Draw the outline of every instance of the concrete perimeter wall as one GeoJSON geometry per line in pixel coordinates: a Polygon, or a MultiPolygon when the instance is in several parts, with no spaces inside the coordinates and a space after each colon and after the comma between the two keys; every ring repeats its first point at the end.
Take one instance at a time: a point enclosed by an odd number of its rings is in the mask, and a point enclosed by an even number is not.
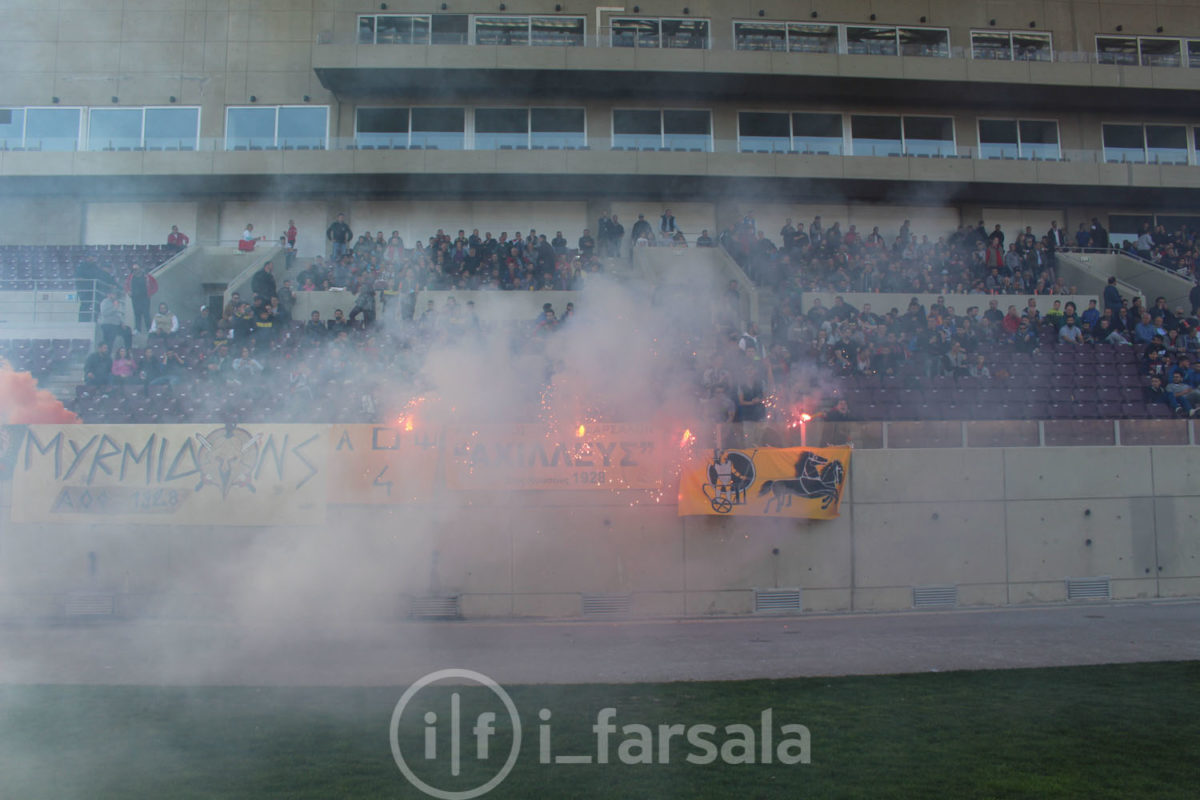
{"type": "Polygon", "coordinates": [[[757,588],[800,587],[805,611],[905,609],[911,607],[913,586],[957,585],[960,606],[1065,602],[1067,577],[1110,576],[1113,598],[1200,596],[1200,449],[1190,446],[861,450],[854,453],[841,518],[827,522],[711,517],[678,518],[671,492],[659,502],[644,493],[550,491],[484,494],[438,490],[434,503],[408,506],[330,506],[325,526],[277,529],[114,524],[88,520],[75,525],[21,525],[10,523],[11,484],[0,485],[0,617],[39,617],[60,614],[66,593],[88,588],[115,592],[117,614],[221,617],[232,613],[238,598],[272,598],[296,608],[349,610],[367,618],[407,615],[413,596],[458,594],[465,617],[579,616],[583,593],[630,594],[633,616],[750,614],[757,588]]]}

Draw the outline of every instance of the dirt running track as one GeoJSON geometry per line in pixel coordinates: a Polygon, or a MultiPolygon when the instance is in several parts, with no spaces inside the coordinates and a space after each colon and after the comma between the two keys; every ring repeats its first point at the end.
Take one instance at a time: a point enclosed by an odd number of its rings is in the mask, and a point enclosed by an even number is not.
{"type": "Polygon", "coordinates": [[[505,684],[712,680],[1056,666],[1143,661],[1200,660],[1200,601],[1189,600],[930,612],[663,621],[530,621],[367,624],[319,630],[302,626],[237,626],[186,621],[146,620],[63,625],[0,625],[0,684],[55,683],[225,685],[393,686],[406,684],[431,671],[452,666],[478,670],[505,684]]]}

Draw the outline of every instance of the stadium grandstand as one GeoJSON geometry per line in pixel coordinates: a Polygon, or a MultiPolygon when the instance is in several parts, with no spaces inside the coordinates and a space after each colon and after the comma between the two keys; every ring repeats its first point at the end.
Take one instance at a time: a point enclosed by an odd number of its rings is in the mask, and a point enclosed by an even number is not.
{"type": "Polygon", "coordinates": [[[411,372],[432,340],[496,332],[525,341],[556,329],[534,302],[495,299],[492,290],[532,292],[559,314],[597,273],[655,291],[655,248],[681,249],[737,288],[718,332],[693,342],[696,392],[724,422],[727,393],[737,420],[737,378],[715,364],[730,340],[770,372],[777,397],[821,378],[823,407],[845,400],[851,418],[865,420],[1145,418],[1190,413],[1196,396],[1196,234],[1200,226],[1200,126],[1185,111],[1200,98],[1200,27],[1186,5],[1154,3],[1152,13],[1124,20],[1125,7],[1092,4],[929,7],[927,3],[629,6],[528,3],[502,10],[401,3],[313,11],[308,3],[239,8],[10,10],[0,110],[0,334],[8,360],[35,373],[87,421],[165,421],[250,413],[268,419],[298,382],[314,398],[311,412],[288,405],[296,418],[369,418],[384,406],[364,393],[331,405],[324,394],[354,370],[401,351],[411,372]],[[135,262],[154,285],[152,297],[129,287],[135,262]],[[109,345],[86,366],[83,342],[109,345]],[[250,283],[273,260],[271,280],[250,283]]]}

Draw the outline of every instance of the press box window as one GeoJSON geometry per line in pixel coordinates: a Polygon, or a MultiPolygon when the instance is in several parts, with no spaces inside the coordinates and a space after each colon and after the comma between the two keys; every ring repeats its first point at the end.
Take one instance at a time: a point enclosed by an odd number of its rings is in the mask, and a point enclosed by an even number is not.
{"type": "Polygon", "coordinates": [[[359,44],[429,44],[431,19],[429,15],[373,15],[375,16],[359,16],[359,44]]]}
{"type": "Polygon", "coordinates": [[[1056,160],[1060,157],[1059,141],[1057,123],[1052,121],[1022,120],[979,120],[980,157],[989,159],[1004,158],[1014,158],[1056,160]]]}
{"type": "Polygon", "coordinates": [[[308,106],[284,106],[280,107],[231,107],[227,109],[226,134],[226,150],[266,149],[278,147],[288,149],[322,149],[326,147],[328,132],[328,108],[308,106]]]}
{"type": "Polygon", "coordinates": [[[39,149],[46,151],[73,151],[79,148],[82,108],[26,108],[25,113],[25,128],[24,133],[25,147],[39,149]]]}
{"type": "Polygon", "coordinates": [[[853,144],[853,154],[857,156],[879,156],[900,155],[903,151],[900,117],[859,115],[852,115],[851,120],[851,132],[853,144]]]}
{"type": "Polygon", "coordinates": [[[525,148],[529,147],[529,111],[524,108],[513,109],[505,108],[477,108],[474,113],[475,128],[474,141],[474,148],[481,150],[525,148]]]}
{"type": "Polygon", "coordinates": [[[709,111],[675,110],[613,110],[613,147],[633,149],[666,149],[690,151],[711,151],[711,115],[709,111]]]}
{"type": "Polygon", "coordinates": [[[1052,61],[1052,39],[1050,33],[1029,32],[971,31],[972,58],[980,60],[1052,61]]]}
{"type": "Polygon", "coordinates": [[[465,146],[465,110],[461,108],[413,108],[411,112],[411,146],[432,149],[462,150],[465,146]]]}
{"type": "Polygon", "coordinates": [[[24,146],[24,126],[25,112],[23,108],[5,108],[0,110],[0,148],[5,149],[19,148],[24,146]]]}
{"type": "Polygon", "coordinates": [[[699,19],[615,18],[611,20],[611,46],[616,47],[703,49],[708,48],[709,21],[699,19]]]}
{"type": "Polygon", "coordinates": [[[785,113],[757,112],[739,112],[738,120],[740,149],[744,152],[788,152],[791,148],[791,141],[789,115],[785,113]]]}
{"type": "Polygon", "coordinates": [[[946,156],[955,154],[955,147],[952,118],[938,117],[907,117],[903,117],[904,153],[911,155],[946,156]]]}
{"type": "Polygon", "coordinates": [[[360,147],[387,148],[407,146],[409,135],[409,108],[358,108],[356,112],[356,127],[355,144],[360,147]]]}
{"type": "Polygon", "coordinates": [[[531,147],[543,147],[582,148],[586,146],[585,118],[584,109],[532,108],[530,112],[530,131],[531,147]]]}
{"type": "Polygon", "coordinates": [[[791,118],[794,150],[805,153],[844,155],[843,121],[841,114],[813,113],[792,113],[791,118]]]}
{"type": "Polygon", "coordinates": [[[1188,163],[1187,128],[1181,125],[1139,125],[1107,124],[1102,128],[1105,160],[1110,162],[1184,164],[1188,163]]]}

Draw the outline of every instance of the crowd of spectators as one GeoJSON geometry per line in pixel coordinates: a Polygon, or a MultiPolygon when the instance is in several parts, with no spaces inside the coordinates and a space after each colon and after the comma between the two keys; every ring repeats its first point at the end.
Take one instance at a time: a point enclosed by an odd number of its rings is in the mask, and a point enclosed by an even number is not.
{"type": "MultiPolygon", "coordinates": [[[[697,246],[725,246],[779,299],[767,333],[740,318],[739,286],[732,283],[718,305],[717,324],[679,332],[677,365],[710,421],[753,423],[787,416],[790,408],[824,403],[835,418],[854,418],[857,410],[838,393],[846,378],[878,376],[893,385],[924,386],[934,380],[1006,380],[1013,365],[998,353],[1034,354],[1082,348],[1126,348],[1138,358],[1147,400],[1190,415],[1200,399],[1200,373],[1191,367],[1200,341],[1197,309],[1167,308],[1161,297],[1149,309],[1110,286],[1102,301],[1083,309],[1052,296],[1066,291],[1054,274],[1054,252],[1073,246],[1055,223],[1040,240],[1028,228],[1009,243],[1000,226],[963,228],[933,244],[910,233],[907,222],[889,246],[876,229],[862,239],[855,227],[786,224],[783,249],[773,246],[749,216],[714,242],[703,236],[697,246]],[[974,290],[985,296],[957,302],[949,291],[928,309],[914,298],[907,308],[854,308],[839,298],[828,309],[815,299],[802,314],[795,290],[846,286],[883,291],[931,289],[932,262],[951,264],[961,273],[987,272],[974,290]]],[[[173,396],[167,409],[137,408],[158,419],[193,415],[204,407],[214,414],[261,414],[270,419],[373,419],[389,399],[376,395],[381,380],[419,383],[424,355],[436,344],[476,336],[508,336],[515,351],[526,351],[571,319],[548,307],[535,321],[496,329],[481,324],[472,302],[416,309],[417,292],[429,289],[456,290],[579,288],[588,272],[603,270],[603,259],[621,252],[624,230],[616,216],[604,215],[595,238],[586,229],[571,248],[563,234],[466,232],[451,237],[442,230],[408,248],[396,231],[354,234],[342,216],[327,231],[331,258],[318,257],[280,281],[271,263],[254,275],[246,301],[235,293],[220,315],[204,308],[183,323],[162,303],[152,318],[142,302],[131,331],[118,286],[101,306],[102,344],[88,361],[78,403],[83,411],[113,411],[105,396],[173,396]],[[292,317],[298,291],[345,288],[353,299],[331,319],[292,317]],[[149,330],[146,346],[134,351],[131,332],[149,330]]],[[[682,235],[668,209],[655,230],[639,215],[628,240],[631,246],[676,245],[682,235]]],[[[1193,241],[1185,229],[1161,247],[1179,253],[1193,241]]],[[[1106,232],[1088,228],[1088,247],[1106,232]]],[[[294,223],[283,241],[294,250],[294,223]]]]}
{"type": "MultiPolygon", "coordinates": [[[[1098,218],[1083,224],[1072,237],[1053,220],[1045,233],[1036,233],[1030,225],[1012,236],[995,223],[990,230],[982,220],[975,226],[965,226],[935,239],[912,232],[910,221],[905,219],[898,232],[884,235],[876,225],[867,233],[850,224],[844,231],[838,221],[826,225],[818,215],[807,225],[788,219],[775,240],[758,226],[752,213],[722,232],[717,241],[734,257],[756,284],[786,295],[802,292],[889,292],[959,294],[1065,295],[1077,293],[1056,272],[1056,254],[1065,250],[1110,249],[1111,237],[1098,218]]],[[[1185,227],[1170,235],[1162,225],[1137,239],[1136,252],[1191,278],[1196,278],[1197,247],[1196,232],[1185,227]]]]}

